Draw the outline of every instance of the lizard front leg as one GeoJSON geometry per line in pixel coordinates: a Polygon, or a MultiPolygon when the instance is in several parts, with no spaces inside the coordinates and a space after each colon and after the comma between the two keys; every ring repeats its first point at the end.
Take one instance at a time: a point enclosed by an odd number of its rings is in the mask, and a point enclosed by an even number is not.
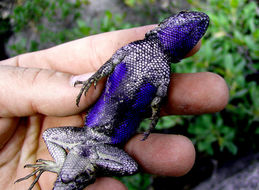
{"type": "Polygon", "coordinates": [[[69,151],[66,159],[59,174],[58,178],[54,185],[54,190],[59,189],[66,190],[74,190],[72,189],[80,190],[84,188],[86,186],[94,182],[95,181],[96,171],[96,167],[95,163],[98,158],[97,154],[96,153],[95,143],[87,142],[83,144],[81,144],[81,143],[75,146],[69,151]]]}
{"type": "Polygon", "coordinates": [[[79,81],[79,80],[74,83],[74,86],[81,84],[83,85],[77,97],[76,101],[76,105],[78,106],[80,101],[80,99],[83,93],[86,94],[91,85],[94,84],[94,87],[96,87],[98,81],[102,78],[111,74],[116,66],[117,65],[121,62],[128,53],[129,52],[128,49],[130,49],[130,46],[126,47],[122,47],[121,49],[117,50],[115,54],[103,65],[99,68],[97,72],[91,76],[88,80],[83,81],[79,81]]]}
{"type": "Polygon", "coordinates": [[[150,117],[151,122],[147,131],[145,131],[143,135],[143,139],[141,140],[146,140],[150,134],[151,132],[155,127],[157,123],[159,118],[160,110],[163,98],[166,96],[167,92],[168,86],[166,82],[162,82],[164,83],[160,84],[157,90],[155,98],[152,100],[151,104],[152,114],[151,119],[150,117]]]}

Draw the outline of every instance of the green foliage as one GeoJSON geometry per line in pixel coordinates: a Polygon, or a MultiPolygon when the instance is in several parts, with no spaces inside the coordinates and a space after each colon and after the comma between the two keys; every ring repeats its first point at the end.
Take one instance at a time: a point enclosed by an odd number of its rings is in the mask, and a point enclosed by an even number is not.
{"type": "MultiPolygon", "coordinates": [[[[206,115],[195,118],[188,129],[189,133],[193,135],[193,140],[196,144],[199,150],[213,155],[213,145],[217,144],[222,152],[225,148],[235,155],[237,152],[237,144],[248,143],[246,137],[250,137],[251,141],[251,147],[256,147],[256,138],[258,138],[258,131],[259,111],[258,103],[259,91],[258,85],[254,82],[248,81],[247,76],[256,72],[259,68],[259,40],[258,36],[259,32],[259,20],[256,11],[258,7],[255,2],[243,0],[208,0],[206,4],[206,8],[202,10],[203,4],[199,3],[199,8],[210,16],[211,22],[208,33],[203,41],[203,46],[198,54],[185,60],[180,64],[173,68],[178,72],[188,72],[211,71],[220,74],[226,81],[229,87],[230,93],[230,101],[224,112],[219,113],[214,116],[210,116],[206,115]]],[[[189,1],[197,6],[197,1],[189,1]]]]}
{"type": "Polygon", "coordinates": [[[133,25],[123,22],[125,15],[117,14],[113,14],[107,10],[102,19],[98,18],[91,19],[88,23],[82,19],[80,11],[82,11],[82,7],[90,3],[86,0],[67,1],[63,0],[44,0],[46,1],[36,0],[31,1],[27,0],[24,0],[21,5],[16,5],[11,16],[13,24],[13,29],[17,36],[22,32],[30,30],[39,38],[35,40],[29,40],[25,37],[19,38],[21,40],[10,46],[14,53],[14,55],[30,51],[38,50],[39,44],[43,47],[47,47],[76,39],[93,34],[126,28],[133,27],[133,25]],[[69,28],[66,27],[67,24],[69,28]]]}
{"type": "Polygon", "coordinates": [[[21,30],[25,28],[29,25],[33,25],[37,30],[38,28],[39,30],[38,25],[42,20],[43,18],[48,20],[50,22],[54,22],[63,21],[68,18],[69,14],[73,14],[74,19],[81,15],[80,14],[77,10],[83,3],[87,3],[87,1],[83,1],[77,0],[76,2],[72,3],[68,1],[62,0],[55,0],[57,1],[47,0],[43,1],[39,0],[34,0],[32,1],[24,0],[21,5],[17,5],[14,9],[12,17],[14,23],[13,27],[15,32],[19,32],[21,30]]]}
{"type": "Polygon", "coordinates": [[[122,14],[113,14],[109,11],[106,11],[104,17],[98,25],[96,25],[96,29],[97,28],[99,27],[99,31],[102,32],[106,32],[120,29],[124,29],[136,26],[129,23],[127,23],[124,21],[126,14],[120,15],[122,14]]]}
{"type": "MultiPolygon", "coordinates": [[[[183,117],[175,116],[163,116],[165,117],[161,117],[158,122],[156,128],[158,130],[171,128],[177,125],[182,125],[184,124],[183,117]]],[[[149,119],[145,119],[140,125],[140,126],[139,130],[142,131],[146,131],[148,129],[150,122],[150,120],[149,119]]]]}
{"type": "Polygon", "coordinates": [[[133,8],[133,7],[141,5],[145,3],[151,4],[155,2],[157,0],[123,0],[126,5],[133,8]]]}
{"type": "Polygon", "coordinates": [[[1,19],[0,17],[0,35],[2,35],[8,31],[9,29],[10,31],[10,26],[11,28],[9,21],[6,19],[1,19]]]}
{"type": "Polygon", "coordinates": [[[73,30],[64,29],[66,24],[80,18],[80,7],[89,2],[86,0],[77,0],[72,2],[63,0],[58,0],[54,1],[50,0],[43,0],[45,1],[37,0],[30,1],[28,0],[24,0],[14,7],[13,14],[11,15],[13,30],[17,36],[26,31],[32,31],[38,38],[34,40],[30,40],[26,37],[22,37],[19,41],[9,47],[14,53],[14,55],[30,51],[34,51],[38,50],[39,43],[43,47],[48,47],[52,45],[63,43],[67,41],[75,39],[75,37],[84,36],[78,28],[73,30]]]}
{"type": "MultiPolygon", "coordinates": [[[[189,0],[188,2],[195,8],[206,13],[210,16],[211,22],[199,53],[191,57],[184,60],[180,63],[172,65],[172,71],[182,73],[190,73],[208,71],[214,72],[222,76],[226,81],[229,87],[230,93],[230,99],[229,103],[224,111],[216,114],[189,117],[185,118],[181,116],[167,116],[165,123],[161,125],[163,118],[160,121],[159,129],[163,129],[175,126],[189,126],[187,131],[200,152],[204,152],[210,155],[214,154],[215,150],[224,151],[226,150],[233,154],[238,152],[238,145],[246,143],[251,147],[258,149],[256,142],[259,132],[258,122],[259,120],[259,86],[253,81],[246,80],[248,76],[257,72],[259,68],[259,27],[259,19],[256,11],[258,7],[255,2],[251,2],[244,0],[206,0],[206,7],[202,2],[189,0]]],[[[141,126],[144,131],[148,126],[150,121],[144,121],[141,126]]]]}
{"type": "Polygon", "coordinates": [[[128,190],[147,190],[149,186],[150,187],[152,182],[152,178],[150,174],[146,174],[138,173],[132,176],[125,176],[118,178],[121,181],[127,186],[128,190]]]}
{"type": "Polygon", "coordinates": [[[203,115],[199,117],[192,123],[190,125],[188,128],[188,132],[195,135],[193,142],[197,145],[198,151],[202,152],[206,152],[212,156],[214,152],[212,144],[213,146],[216,142],[221,151],[225,149],[225,148],[229,150],[231,153],[236,154],[237,152],[237,148],[235,144],[233,142],[235,135],[235,130],[229,126],[225,126],[222,119],[219,114],[214,114],[216,115],[203,115]]]}

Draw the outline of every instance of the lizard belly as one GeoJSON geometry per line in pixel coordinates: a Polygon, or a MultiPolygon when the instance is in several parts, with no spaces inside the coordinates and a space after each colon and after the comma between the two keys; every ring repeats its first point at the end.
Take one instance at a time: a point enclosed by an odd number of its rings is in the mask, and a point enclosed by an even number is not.
{"type": "Polygon", "coordinates": [[[138,79],[136,84],[132,81],[132,77],[127,71],[127,64],[122,62],[117,66],[112,74],[108,79],[104,90],[101,96],[89,111],[86,119],[85,126],[93,128],[102,128],[111,138],[111,144],[118,144],[122,143],[126,141],[134,134],[140,123],[143,118],[150,108],[150,104],[156,93],[156,87],[149,82],[142,79],[138,79]],[[107,131],[110,131],[109,135],[107,131]]]}

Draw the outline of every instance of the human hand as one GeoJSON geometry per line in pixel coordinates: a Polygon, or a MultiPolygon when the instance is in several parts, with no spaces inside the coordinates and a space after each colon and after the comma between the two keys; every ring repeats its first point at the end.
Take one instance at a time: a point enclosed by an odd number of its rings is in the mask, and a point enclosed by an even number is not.
{"type": "MultiPolygon", "coordinates": [[[[105,83],[105,79],[100,80],[95,90],[92,86],[85,96],[81,99],[79,108],[75,105],[75,101],[80,88],[74,88],[72,83],[78,79],[90,76],[119,48],[134,40],[142,39],[145,33],[155,26],[148,26],[106,33],[84,38],[41,51],[21,55],[0,62],[0,83],[1,91],[0,102],[1,106],[0,115],[0,170],[1,174],[0,181],[0,186],[5,189],[27,189],[35,178],[33,177],[20,183],[12,184],[15,180],[28,174],[33,170],[23,168],[24,164],[33,163],[39,158],[51,159],[41,136],[44,130],[54,127],[63,126],[82,126],[84,122],[84,116],[81,112],[89,107],[100,95],[105,83]],[[86,73],[82,76],[71,77],[71,76],[86,73]]],[[[207,73],[179,74],[172,74],[167,104],[162,109],[161,115],[176,114],[197,114],[217,112],[224,108],[228,100],[228,89],[223,79],[216,74],[207,73]]],[[[190,140],[185,137],[178,135],[151,134],[145,142],[141,141],[142,135],[136,135],[126,144],[125,149],[139,164],[144,171],[157,175],[180,176],[186,174],[191,168],[194,162],[195,156],[194,148],[190,140]]],[[[112,178],[105,177],[97,179],[96,183],[90,185],[86,189],[100,189],[109,188],[121,190],[126,188],[122,183],[112,178]]],[[[56,174],[45,171],[33,189],[51,189],[56,178],[56,174]]],[[[196,52],[201,47],[199,43],[188,56],[196,52]]]]}

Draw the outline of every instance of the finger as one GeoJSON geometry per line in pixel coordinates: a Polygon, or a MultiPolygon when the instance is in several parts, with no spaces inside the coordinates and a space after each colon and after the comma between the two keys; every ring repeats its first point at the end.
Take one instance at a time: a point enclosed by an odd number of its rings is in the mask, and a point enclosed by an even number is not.
{"type": "MultiPolygon", "coordinates": [[[[228,102],[229,95],[229,91],[226,83],[223,78],[216,74],[208,72],[201,72],[199,73],[183,73],[185,74],[176,73],[172,74],[170,84],[169,86],[167,99],[161,110],[161,115],[174,115],[172,114],[181,115],[201,114],[206,113],[212,113],[220,111],[225,108],[228,102]]],[[[83,75],[77,77],[73,77],[71,83],[72,83],[76,80],[85,80],[83,75]]],[[[83,97],[82,96],[80,105],[85,105],[85,100],[87,104],[88,100],[83,97]]],[[[100,84],[100,82],[97,83],[100,84]]]]}
{"type": "Polygon", "coordinates": [[[17,118],[0,118],[0,127],[1,125],[0,130],[0,151],[3,148],[6,143],[7,142],[9,141],[15,132],[16,130],[16,126],[19,121],[19,119],[17,118]]]}
{"type": "Polygon", "coordinates": [[[125,45],[133,41],[143,39],[146,32],[154,28],[156,25],[150,25],[128,29],[109,32],[95,35],[76,40],[62,44],[52,48],[35,52],[20,55],[11,59],[0,62],[0,64],[15,66],[26,67],[32,67],[48,69],[53,69],[58,71],[71,73],[75,74],[79,74],[83,73],[96,71],[101,65],[107,61],[116,50],[125,45]]]}
{"type": "MultiPolygon", "coordinates": [[[[81,98],[80,109],[76,108],[75,101],[76,97],[79,92],[79,88],[75,88],[71,85],[69,83],[71,76],[68,74],[48,70],[19,68],[17,67],[2,66],[0,69],[0,87],[1,91],[0,102],[2,108],[0,111],[0,116],[4,117],[19,116],[25,116],[39,113],[48,115],[61,116],[69,115],[77,113],[83,109],[88,108],[99,96],[103,88],[105,80],[99,81],[95,90],[92,86],[86,95],[81,98]]],[[[209,113],[219,111],[224,108],[228,100],[228,89],[224,80],[220,77],[212,73],[196,73],[194,74],[174,74],[172,77],[169,89],[168,101],[162,110],[162,115],[175,114],[194,114],[209,113]]]]}
{"type": "Polygon", "coordinates": [[[186,73],[182,74],[176,73],[171,76],[171,79],[168,92],[168,97],[167,101],[164,106],[161,113],[163,115],[170,115],[175,114],[182,115],[210,113],[221,111],[227,105],[229,97],[229,92],[228,87],[226,83],[223,78],[216,74],[208,72],[202,72],[200,73],[186,73]]]}
{"type": "Polygon", "coordinates": [[[201,40],[198,41],[198,42],[192,50],[188,53],[187,54],[185,57],[189,57],[193,55],[198,52],[201,46],[201,40]]]}
{"type": "MultiPolygon", "coordinates": [[[[77,40],[62,44],[58,46],[44,50],[39,51],[20,55],[16,57],[6,60],[0,61],[0,65],[4,65],[26,67],[30,67],[56,70],[61,72],[65,72],[73,74],[79,74],[96,71],[99,67],[103,64],[114,54],[116,50],[129,43],[133,41],[143,39],[146,32],[154,28],[157,25],[149,25],[147,26],[137,27],[135,28],[115,31],[91,36],[87,37],[77,40]]],[[[192,55],[198,51],[201,43],[199,42],[192,51],[185,56],[187,57],[192,55]]]]}
{"type": "MultiPolygon", "coordinates": [[[[70,76],[69,74],[42,69],[23,68],[7,66],[0,66],[0,87],[1,91],[0,102],[1,107],[0,112],[1,117],[27,116],[39,113],[47,115],[52,115],[59,116],[70,115],[82,111],[82,109],[78,109],[75,102],[77,94],[79,93],[79,89],[69,84],[70,76]]],[[[96,89],[91,88],[86,96],[85,105],[87,107],[94,102],[101,92],[104,82],[100,82],[96,89]]]]}
{"type": "Polygon", "coordinates": [[[195,150],[193,145],[191,141],[185,137],[180,135],[153,134],[150,135],[147,140],[141,141],[143,135],[141,134],[134,137],[126,144],[125,149],[139,164],[144,171],[152,174],[168,176],[181,176],[187,173],[192,167],[194,163],[195,157],[195,150]]]}

